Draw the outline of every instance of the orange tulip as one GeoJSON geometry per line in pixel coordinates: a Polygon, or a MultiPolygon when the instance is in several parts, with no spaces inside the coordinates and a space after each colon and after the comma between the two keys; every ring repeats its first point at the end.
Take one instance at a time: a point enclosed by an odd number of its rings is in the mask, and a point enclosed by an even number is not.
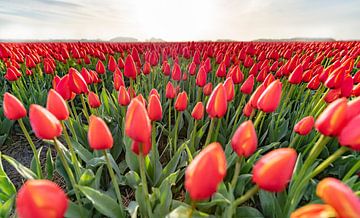
{"type": "Polygon", "coordinates": [[[59,93],[58,93],[53,89],[51,89],[48,93],[47,99],[47,103],[46,108],[59,120],[67,120],[69,116],[69,113],[67,105],[65,101],[61,96],[59,93]]]}
{"type": "Polygon", "coordinates": [[[259,98],[257,104],[258,108],[264,112],[266,113],[270,113],[275,111],[279,104],[281,99],[282,87],[282,83],[279,81],[281,80],[276,80],[270,84],[263,92],[259,98]]]}
{"type": "Polygon", "coordinates": [[[210,144],[200,152],[188,166],[185,173],[185,188],[189,193],[190,197],[194,200],[203,200],[208,198],[216,192],[218,186],[222,181],[226,174],[226,159],[225,154],[220,144],[216,142],[210,144]]]}
{"type": "Polygon", "coordinates": [[[144,104],[139,101],[139,100],[135,98],[130,103],[126,114],[125,127],[125,131],[126,135],[135,141],[142,143],[144,143],[148,142],[148,141],[151,136],[151,123],[149,117],[145,108],[144,104]]]}
{"type": "Polygon", "coordinates": [[[259,159],[255,164],[253,168],[253,182],[257,184],[261,189],[272,192],[280,192],[284,190],[289,182],[291,178],[296,161],[297,157],[297,154],[295,150],[291,148],[281,148],[269,152],[259,159]]]}
{"type": "Polygon", "coordinates": [[[314,125],[314,118],[311,116],[307,116],[300,120],[294,127],[294,132],[295,132],[300,135],[306,135],[310,133],[314,125]]]}
{"type": "Polygon", "coordinates": [[[93,115],[90,115],[90,120],[88,132],[88,141],[91,148],[95,150],[100,150],[111,149],[113,145],[113,138],[109,129],[106,123],[100,118],[93,115]]]}
{"type": "Polygon", "coordinates": [[[158,96],[155,94],[150,95],[148,102],[149,101],[147,108],[147,110],[149,117],[151,121],[160,121],[162,118],[162,108],[161,103],[158,96]]]}
{"type": "Polygon", "coordinates": [[[100,107],[101,103],[99,97],[95,94],[97,93],[91,92],[90,92],[88,96],[88,98],[89,104],[91,108],[96,108],[100,107]]]}
{"type": "Polygon", "coordinates": [[[188,99],[187,94],[184,90],[183,92],[179,93],[175,102],[175,109],[178,111],[185,111],[187,107],[188,101],[187,103],[188,99]]]}
{"type": "Polygon", "coordinates": [[[346,117],[345,113],[347,108],[347,102],[346,98],[342,98],[336,100],[327,106],[327,107],[320,115],[317,119],[315,123],[315,128],[322,134],[328,136],[337,136],[346,124],[346,117]]]}
{"type": "Polygon", "coordinates": [[[360,217],[360,201],[357,195],[346,185],[340,181],[334,178],[325,178],[319,182],[317,186],[316,193],[325,203],[333,207],[341,218],[355,218],[360,217]]]}
{"type": "Polygon", "coordinates": [[[193,110],[191,114],[194,119],[197,120],[201,120],[203,118],[204,114],[204,106],[202,102],[197,102],[197,104],[195,105],[193,110]]]}
{"type": "Polygon", "coordinates": [[[5,117],[10,120],[17,120],[22,118],[26,116],[27,112],[25,108],[21,102],[13,95],[7,92],[4,95],[3,104],[3,108],[5,117]]]}
{"type": "Polygon", "coordinates": [[[17,214],[19,218],[60,218],[64,217],[66,211],[68,206],[68,200],[66,195],[62,189],[55,183],[48,180],[27,180],[24,185],[20,189],[16,198],[16,208],[17,214]]]}
{"type": "Polygon", "coordinates": [[[47,140],[53,139],[56,137],[60,136],[62,131],[62,127],[59,121],[51,112],[39,105],[32,104],[31,106],[30,104],[29,117],[31,126],[36,136],[41,139],[49,139],[47,140]]]}
{"type": "Polygon", "coordinates": [[[319,218],[323,217],[326,218],[330,218],[330,217],[334,218],[338,217],[338,215],[335,210],[335,209],[330,206],[331,205],[317,204],[309,204],[311,205],[307,205],[298,209],[291,214],[290,218],[319,218]]]}
{"type": "Polygon", "coordinates": [[[240,156],[248,157],[250,156],[254,153],[257,147],[257,143],[258,143],[257,137],[253,124],[251,120],[247,121],[246,121],[239,126],[235,132],[231,140],[231,143],[232,147],[239,157],[240,156]]]}
{"type": "Polygon", "coordinates": [[[122,106],[126,106],[129,105],[130,101],[130,96],[128,92],[124,86],[121,86],[119,89],[118,99],[118,103],[122,106]]]}
{"type": "Polygon", "coordinates": [[[215,88],[209,98],[208,102],[206,106],[206,110],[210,117],[213,118],[217,117],[220,118],[224,116],[227,110],[227,103],[226,98],[227,100],[226,91],[224,85],[221,83],[219,83],[215,88]]]}

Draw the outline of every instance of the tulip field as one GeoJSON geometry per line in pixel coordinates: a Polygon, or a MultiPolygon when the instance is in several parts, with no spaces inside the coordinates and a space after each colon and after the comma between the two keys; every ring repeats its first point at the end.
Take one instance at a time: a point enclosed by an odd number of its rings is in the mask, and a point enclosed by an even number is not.
{"type": "Polygon", "coordinates": [[[289,218],[314,218],[319,217],[360,218],[360,59],[360,41],[336,41],[332,42],[199,42],[123,43],[89,42],[0,43],[0,217],[39,218],[132,217],[167,218],[197,217],[289,218]],[[12,142],[22,136],[21,148],[31,149],[31,163],[25,163],[9,154],[4,147],[12,142]],[[16,172],[20,183],[16,183],[9,175],[10,170],[16,172]]]}

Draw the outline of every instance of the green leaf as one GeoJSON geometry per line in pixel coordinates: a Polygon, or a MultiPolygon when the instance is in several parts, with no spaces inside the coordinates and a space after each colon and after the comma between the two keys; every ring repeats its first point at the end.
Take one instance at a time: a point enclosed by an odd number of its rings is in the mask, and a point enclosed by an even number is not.
{"type": "MultiPolygon", "coordinates": [[[[191,212],[191,207],[185,206],[179,206],[166,216],[166,218],[188,218],[190,216],[191,212]]],[[[209,215],[205,213],[197,211],[193,211],[192,214],[192,218],[207,217],[209,217],[209,215]]]]}
{"type": "Polygon", "coordinates": [[[46,164],[45,168],[46,166],[47,175],[47,179],[51,180],[53,178],[54,166],[54,162],[51,154],[51,150],[49,146],[46,154],[46,164]]]}
{"type": "Polygon", "coordinates": [[[10,217],[10,216],[13,206],[15,199],[15,195],[13,196],[6,201],[3,205],[0,205],[1,206],[0,209],[0,217],[4,217],[5,218],[10,217]]]}
{"type": "Polygon", "coordinates": [[[71,138],[71,142],[75,151],[83,161],[87,162],[93,158],[93,157],[92,153],[83,146],[83,145],[76,141],[72,139],[71,138]]]}
{"type": "Polygon", "coordinates": [[[91,169],[86,169],[81,176],[79,181],[79,185],[84,186],[90,186],[94,180],[95,178],[95,176],[91,169]]]}
{"type": "Polygon", "coordinates": [[[126,184],[130,186],[131,188],[135,189],[141,181],[141,180],[138,174],[134,171],[129,171],[129,172],[125,174],[126,182],[126,184]]]}
{"type": "Polygon", "coordinates": [[[86,217],[90,217],[89,210],[76,204],[69,200],[68,201],[68,207],[66,212],[64,216],[67,218],[73,218],[86,217]]]}
{"type": "Polygon", "coordinates": [[[20,175],[26,179],[37,179],[37,177],[35,173],[34,173],[28,168],[24,166],[16,160],[15,159],[11,157],[6,155],[2,155],[2,156],[9,164],[15,168],[20,175]]]}
{"type": "Polygon", "coordinates": [[[162,171],[162,174],[159,180],[154,182],[157,184],[157,185],[167,177],[171,174],[175,172],[181,156],[181,154],[184,148],[184,146],[181,146],[176,152],[172,158],[164,168],[162,171]]]}
{"type": "Polygon", "coordinates": [[[137,214],[139,207],[138,203],[135,201],[131,201],[128,206],[127,209],[131,217],[132,218],[137,218],[137,214]]]}
{"type": "MultiPolygon", "coordinates": [[[[30,169],[36,174],[37,172],[37,163],[35,158],[35,154],[32,158],[30,165],[30,169]]],[[[41,146],[38,150],[37,148],[38,155],[39,161],[40,159],[41,152],[43,147],[41,146]]],[[[41,169],[41,166],[38,167],[41,169]]],[[[36,175],[38,176],[40,177],[40,175],[36,175]]],[[[41,164],[40,162],[39,165],[41,164]]]]}
{"type": "Polygon", "coordinates": [[[104,215],[109,217],[114,218],[124,217],[124,214],[122,213],[120,205],[113,199],[110,197],[96,190],[89,187],[81,186],[79,186],[80,191],[89,199],[97,210],[104,215]]]}
{"type": "MultiPolygon", "coordinates": [[[[236,210],[235,217],[248,218],[261,218],[265,217],[255,208],[246,206],[241,206],[243,207],[238,207],[236,210]]],[[[272,217],[274,216],[269,216],[272,217]]]]}
{"type": "Polygon", "coordinates": [[[260,202],[262,210],[265,216],[270,216],[276,218],[281,218],[283,217],[282,212],[282,210],[277,198],[276,197],[274,193],[271,193],[266,191],[260,190],[259,193],[260,202]]]}

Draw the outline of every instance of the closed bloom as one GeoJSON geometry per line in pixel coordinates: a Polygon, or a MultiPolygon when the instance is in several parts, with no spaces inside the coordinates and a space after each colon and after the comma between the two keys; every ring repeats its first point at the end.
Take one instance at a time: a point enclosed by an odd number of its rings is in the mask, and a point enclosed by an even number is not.
{"type": "Polygon", "coordinates": [[[298,65],[290,75],[289,78],[289,83],[294,84],[298,84],[302,82],[302,78],[303,70],[302,65],[298,65]]]}
{"type": "Polygon", "coordinates": [[[100,150],[111,149],[113,145],[113,138],[109,129],[106,123],[100,118],[93,115],[90,115],[90,120],[88,132],[88,141],[91,148],[95,150],[100,150]]]}
{"type": "Polygon", "coordinates": [[[158,121],[162,119],[162,108],[161,103],[158,96],[155,94],[150,95],[148,102],[149,101],[147,108],[147,110],[149,117],[151,121],[158,121]]]}
{"type": "Polygon", "coordinates": [[[205,96],[209,96],[212,92],[212,89],[213,87],[211,82],[207,83],[203,88],[203,92],[205,96]]]}
{"type": "Polygon", "coordinates": [[[169,81],[166,86],[166,98],[171,99],[175,98],[176,94],[176,91],[172,83],[169,81]]]}
{"type": "Polygon", "coordinates": [[[7,92],[4,94],[3,105],[3,109],[5,117],[10,120],[17,120],[22,118],[26,116],[27,112],[25,108],[21,102],[13,95],[7,92]]]}
{"type": "Polygon", "coordinates": [[[263,83],[259,85],[256,89],[251,96],[249,100],[250,103],[253,108],[258,109],[258,102],[259,98],[264,91],[265,89],[265,87],[263,83]]]}
{"type": "Polygon", "coordinates": [[[331,205],[321,204],[311,204],[302,207],[298,209],[291,214],[290,218],[323,218],[338,217],[338,215],[335,210],[335,209],[330,206],[331,205]]]}
{"type": "Polygon", "coordinates": [[[192,200],[203,200],[208,198],[212,196],[217,190],[218,186],[222,181],[226,174],[226,159],[225,154],[220,144],[216,142],[210,144],[199,153],[189,165],[186,170],[185,175],[185,187],[189,194],[192,200]]]}
{"type": "Polygon", "coordinates": [[[295,132],[300,135],[306,135],[310,133],[314,125],[314,118],[311,116],[307,116],[300,120],[294,127],[294,132],[295,132]]]}
{"type": "Polygon", "coordinates": [[[125,62],[124,71],[124,75],[129,78],[131,78],[135,80],[137,75],[137,69],[134,61],[132,56],[130,55],[129,54],[126,58],[125,62]]]}
{"type": "Polygon", "coordinates": [[[62,189],[55,183],[48,180],[27,180],[24,185],[20,189],[16,198],[16,207],[17,215],[21,218],[60,218],[64,217],[66,211],[68,206],[68,200],[66,195],[62,189]]]}
{"type": "Polygon", "coordinates": [[[114,72],[116,70],[117,66],[117,64],[115,58],[113,56],[109,56],[108,67],[109,71],[114,72]]]}
{"type": "Polygon", "coordinates": [[[99,60],[96,65],[96,72],[100,74],[105,74],[105,67],[102,61],[100,60],[99,60]]]}
{"type": "Polygon", "coordinates": [[[194,108],[191,114],[194,119],[197,120],[201,120],[203,118],[204,114],[204,106],[202,102],[197,102],[197,103],[194,108]]]}
{"type": "Polygon", "coordinates": [[[81,75],[76,69],[72,68],[70,68],[69,71],[69,87],[71,91],[77,94],[87,93],[89,92],[86,81],[84,79],[81,75]]]}
{"type": "Polygon", "coordinates": [[[151,123],[148,114],[144,105],[144,104],[137,99],[133,99],[129,105],[128,108],[126,115],[125,124],[125,134],[129,137],[135,141],[142,143],[147,143],[151,135],[151,123]]]}
{"type": "Polygon", "coordinates": [[[243,113],[246,117],[250,117],[253,111],[253,107],[251,105],[249,101],[248,103],[246,103],[243,109],[243,113]]]}
{"type": "Polygon", "coordinates": [[[227,110],[227,103],[226,98],[227,100],[226,91],[224,85],[221,83],[219,83],[215,88],[210,96],[206,106],[206,110],[207,112],[211,118],[216,118],[214,117],[220,118],[224,116],[227,110]]]}
{"type": "Polygon", "coordinates": [[[147,142],[143,143],[137,142],[138,141],[133,141],[131,145],[131,149],[135,154],[139,155],[140,153],[140,149],[139,145],[140,147],[141,145],[142,155],[145,156],[150,152],[152,146],[150,137],[149,140],[147,142]]]}
{"type": "Polygon", "coordinates": [[[205,71],[204,67],[200,67],[200,68],[197,75],[196,80],[196,85],[200,87],[204,87],[206,83],[207,76],[207,72],[205,71]]]}
{"type": "Polygon", "coordinates": [[[315,128],[322,134],[326,136],[337,136],[346,124],[346,117],[345,113],[347,108],[347,102],[346,98],[341,98],[336,100],[327,106],[327,107],[320,115],[317,119],[315,123],[315,128]]]}
{"type": "Polygon", "coordinates": [[[253,168],[253,182],[257,184],[261,189],[272,192],[280,192],[284,190],[289,182],[291,178],[296,161],[297,157],[297,154],[295,150],[291,148],[281,148],[272,151],[266,154],[258,160],[255,164],[253,168]]]}
{"type": "Polygon", "coordinates": [[[346,185],[340,181],[334,178],[325,178],[319,182],[317,186],[316,193],[325,203],[333,207],[341,218],[356,218],[360,217],[360,201],[357,195],[346,185]]]}
{"type": "Polygon", "coordinates": [[[122,106],[126,106],[129,105],[130,101],[130,96],[128,92],[124,86],[121,86],[119,89],[118,99],[118,103],[122,106]]]}
{"type": "Polygon", "coordinates": [[[53,89],[51,89],[48,93],[46,106],[47,110],[51,112],[58,120],[67,120],[69,116],[69,113],[67,105],[65,101],[61,96],[59,93],[58,93],[53,89]]]}
{"type": "Polygon", "coordinates": [[[175,102],[175,109],[178,111],[182,111],[186,110],[188,102],[188,99],[187,94],[184,90],[183,92],[179,93],[175,102]]]}
{"type": "Polygon", "coordinates": [[[257,105],[259,109],[266,113],[270,113],[275,111],[279,104],[281,99],[282,87],[282,83],[279,81],[281,80],[276,80],[270,84],[264,91],[261,95],[258,100],[257,105]]]}
{"type": "Polygon", "coordinates": [[[233,81],[231,77],[229,77],[229,79],[228,77],[224,83],[224,87],[226,91],[227,100],[228,102],[233,100],[233,99],[235,95],[235,90],[233,81]]]}
{"type": "Polygon", "coordinates": [[[314,76],[307,85],[307,89],[308,88],[312,90],[317,90],[319,88],[320,84],[320,81],[318,73],[316,76],[315,74],[315,78],[314,76]]]}
{"type": "Polygon", "coordinates": [[[99,98],[97,94],[93,92],[90,92],[88,96],[88,98],[89,104],[91,108],[96,108],[100,107],[101,103],[99,98]]]}
{"type": "Polygon", "coordinates": [[[176,81],[180,81],[181,79],[181,70],[179,64],[175,63],[173,67],[172,74],[172,79],[176,81]]]}
{"type": "Polygon", "coordinates": [[[239,157],[240,156],[248,157],[250,156],[254,153],[257,147],[257,143],[258,143],[257,137],[253,124],[251,120],[247,121],[246,121],[239,126],[235,132],[231,140],[231,143],[232,147],[239,157]]]}
{"type": "Polygon", "coordinates": [[[252,75],[251,75],[244,81],[245,82],[241,85],[240,90],[243,94],[250,94],[252,92],[254,84],[254,76],[252,75]]]}
{"type": "Polygon", "coordinates": [[[41,139],[46,139],[50,140],[61,135],[62,129],[62,127],[59,121],[51,112],[39,105],[32,104],[31,106],[30,104],[29,117],[31,126],[36,136],[41,139]]]}
{"type": "Polygon", "coordinates": [[[344,127],[341,131],[340,135],[338,137],[339,143],[343,146],[348,146],[353,149],[356,150],[360,150],[360,124],[359,126],[360,120],[360,114],[350,120],[344,127]]]}

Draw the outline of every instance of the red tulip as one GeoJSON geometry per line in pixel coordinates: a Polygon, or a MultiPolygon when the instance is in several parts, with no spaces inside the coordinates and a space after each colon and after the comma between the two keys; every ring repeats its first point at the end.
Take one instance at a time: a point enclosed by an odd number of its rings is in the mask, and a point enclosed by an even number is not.
{"type": "Polygon", "coordinates": [[[130,55],[128,55],[125,61],[124,74],[126,77],[131,78],[134,80],[136,79],[137,73],[137,69],[134,61],[132,56],[130,55]]]}
{"type": "Polygon", "coordinates": [[[130,96],[128,92],[124,86],[121,86],[119,89],[118,99],[118,103],[122,106],[126,106],[129,105],[130,101],[130,96]]]}
{"type": "Polygon", "coordinates": [[[109,129],[106,123],[100,118],[93,115],[90,115],[90,120],[88,132],[88,141],[91,148],[95,150],[100,150],[111,149],[113,145],[113,138],[109,129]]]}
{"type": "Polygon", "coordinates": [[[307,205],[298,209],[291,214],[290,218],[319,218],[323,217],[325,218],[334,217],[334,218],[338,217],[338,215],[335,210],[334,208],[329,205],[319,204],[309,204],[311,205],[307,205]]]}
{"type": "Polygon", "coordinates": [[[148,102],[149,101],[147,108],[147,110],[149,117],[151,121],[160,121],[162,118],[162,108],[161,103],[158,96],[155,94],[150,95],[148,102]]]}
{"type": "Polygon", "coordinates": [[[289,78],[289,83],[294,84],[298,84],[302,82],[302,78],[303,70],[302,65],[298,65],[290,75],[289,78]]]}
{"type": "Polygon", "coordinates": [[[191,116],[196,120],[201,120],[204,116],[204,106],[202,102],[201,101],[197,103],[196,104],[192,112],[191,111],[191,116]]]}
{"type": "Polygon", "coordinates": [[[226,92],[225,88],[222,83],[219,83],[215,88],[210,96],[206,106],[206,110],[209,115],[212,118],[216,118],[214,117],[220,118],[224,116],[227,110],[227,103],[226,98],[227,100],[226,92]]]}
{"type": "Polygon", "coordinates": [[[58,93],[53,89],[51,89],[48,93],[47,99],[47,103],[46,107],[48,111],[49,111],[59,120],[67,120],[69,116],[69,113],[67,105],[65,101],[61,96],[59,93],[58,93]]]}
{"type": "Polygon", "coordinates": [[[229,79],[228,77],[224,83],[224,87],[226,91],[227,100],[228,102],[232,101],[235,95],[235,90],[233,81],[231,77],[229,77],[229,79]]]}
{"type": "Polygon", "coordinates": [[[179,64],[175,63],[173,67],[172,74],[172,79],[176,81],[180,81],[181,79],[181,70],[179,64]]]}
{"type": "Polygon", "coordinates": [[[7,92],[4,94],[3,105],[3,109],[5,117],[10,120],[17,120],[22,118],[26,116],[27,112],[25,108],[21,102],[13,95],[7,92]]]}
{"type": "Polygon", "coordinates": [[[344,146],[348,146],[353,149],[359,151],[360,149],[360,124],[359,126],[360,120],[360,114],[350,120],[343,128],[341,131],[340,135],[339,136],[338,135],[339,143],[344,146]]]}
{"type": "Polygon", "coordinates": [[[215,142],[210,144],[200,152],[188,166],[185,173],[185,187],[189,194],[192,200],[203,200],[208,198],[217,191],[218,186],[222,181],[226,174],[226,158],[223,149],[219,143],[215,142]]]}
{"type": "Polygon", "coordinates": [[[346,120],[348,121],[350,120],[359,114],[360,114],[360,97],[358,97],[352,100],[347,103],[346,116],[346,120]]]}
{"type": "Polygon", "coordinates": [[[41,139],[46,139],[50,140],[61,135],[62,131],[62,127],[59,121],[51,112],[39,105],[32,104],[31,106],[30,104],[29,117],[31,126],[36,136],[41,139]]]}
{"type": "Polygon", "coordinates": [[[16,208],[17,214],[19,218],[60,218],[64,217],[66,211],[68,207],[68,200],[66,195],[62,189],[55,183],[48,180],[27,180],[24,185],[20,189],[16,198],[16,208]]]}
{"type": "Polygon", "coordinates": [[[99,59],[96,65],[96,72],[99,74],[105,74],[106,70],[105,71],[105,67],[102,61],[100,60],[99,59]]]}
{"type": "Polygon", "coordinates": [[[209,96],[212,92],[212,89],[213,87],[211,82],[207,83],[203,88],[203,92],[205,96],[209,96]]]}
{"type": "Polygon", "coordinates": [[[108,68],[110,70],[108,71],[115,72],[116,68],[117,68],[117,64],[115,58],[113,56],[109,56],[108,64],[108,68]]]}
{"type": "Polygon", "coordinates": [[[255,164],[253,168],[253,182],[257,184],[261,189],[272,192],[280,192],[284,190],[286,186],[290,181],[297,158],[297,154],[295,150],[291,148],[281,148],[269,152],[262,157],[255,164]]]}
{"type": "Polygon", "coordinates": [[[241,87],[240,90],[243,94],[250,94],[252,92],[254,84],[254,76],[252,75],[250,75],[244,82],[241,87]]]}
{"type": "Polygon", "coordinates": [[[279,81],[281,80],[276,80],[270,84],[263,92],[259,98],[257,103],[257,107],[261,110],[266,113],[270,113],[275,111],[279,104],[281,99],[282,87],[282,83],[279,81]]]}
{"type": "Polygon", "coordinates": [[[150,74],[151,70],[151,66],[149,62],[145,62],[143,69],[143,70],[144,75],[146,75],[150,74]]]}
{"type": "Polygon", "coordinates": [[[216,76],[219,77],[226,77],[226,67],[225,63],[221,62],[223,63],[220,63],[216,72],[216,76]]]}
{"type": "Polygon", "coordinates": [[[264,91],[265,89],[265,87],[263,83],[259,85],[255,91],[254,91],[249,100],[250,103],[253,108],[258,109],[258,102],[259,98],[264,91]]]}
{"type": "Polygon", "coordinates": [[[81,75],[76,69],[72,68],[70,68],[69,71],[69,82],[68,84],[71,91],[77,94],[88,93],[89,91],[89,90],[86,83],[84,79],[81,75]]]}
{"type": "Polygon", "coordinates": [[[317,90],[319,88],[320,84],[319,75],[315,75],[310,81],[307,86],[307,88],[311,89],[312,90],[317,90]]]}
{"type": "Polygon", "coordinates": [[[324,99],[324,100],[326,103],[330,103],[334,101],[340,97],[341,95],[341,90],[339,89],[332,89],[328,92],[327,93],[324,99]]]}
{"type": "Polygon", "coordinates": [[[294,132],[295,132],[300,135],[306,135],[310,133],[314,125],[314,118],[311,116],[307,116],[300,120],[294,127],[294,132]]]}
{"type": "Polygon", "coordinates": [[[251,105],[249,101],[247,104],[246,103],[243,109],[243,113],[246,117],[250,117],[253,111],[253,107],[251,105]]]}
{"type": "Polygon", "coordinates": [[[336,100],[327,106],[327,107],[320,115],[317,119],[315,123],[315,128],[322,134],[326,136],[337,136],[346,124],[346,118],[345,114],[347,107],[347,102],[346,98],[342,98],[336,100]]]}
{"type": "Polygon", "coordinates": [[[140,143],[144,143],[148,142],[148,141],[151,136],[151,123],[145,107],[143,103],[141,103],[138,99],[134,98],[130,103],[126,114],[125,125],[125,134],[132,139],[140,143]]]}
{"type": "Polygon", "coordinates": [[[156,95],[160,100],[160,96],[158,92],[158,91],[154,88],[150,90],[149,95],[149,96],[154,95],[156,95]]]}
{"type": "Polygon", "coordinates": [[[142,151],[142,155],[145,156],[150,152],[152,146],[151,141],[151,139],[148,140],[148,141],[144,143],[140,143],[136,141],[133,141],[131,145],[131,149],[135,154],[139,155],[140,153],[139,145],[143,146],[141,147],[142,151]]]}
{"type": "Polygon", "coordinates": [[[238,84],[242,82],[244,78],[244,76],[240,69],[240,68],[238,65],[234,67],[229,73],[230,74],[234,84],[238,84]]]}
{"type": "Polygon", "coordinates": [[[166,98],[171,99],[175,98],[176,94],[176,91],[172,83],[170,81],[167,83],[166,90],[166,98]]]}
{"type": "Polygon", "coordinates": [[[346,185],[340,181],[334,178],[325,178],[319,182],[317,186],[316,193],[326,204],[328,204],[334,208],[338,214],[340,218],[353,218],[360,217],[360,201],[357,195],[346,185]]]}
{"type": "Polygon", "coordinates": [[[197,75],[196,80],[196,85],[200,87],[204,87],[206,83],[207,75],[206,71],[205,71],[204,67],[200,67],[200,68],[197,75]]]}
{"type": "Polygon", "coordinates": [[[101,103],[99,98],[96,93],[92,92],[90,92],[88,96],[88,101],[91,108],[96,108],[100,107],[101,103]]]}
{"type": "Polygon", "coordinates": [[[86,68],[82,68],[81,72],[81,76],[82,76],[86,83],[87,84],[89,85],[90,84],[93,82],[92,79],[92,77],[88,70],[86,68]]]}
{"type": "Polygon", "coordinates": [[[231,140],[231,143],[232,147],[239,157],[240,156],[248,157],[250,156],[254,153],[257,147],[257,143],[258,143],[257,137],[253,124],[251,120],[247,121],[246,121],[239,126],[235,132],[231,140]]]}
{"type": "Polygon", "coordinates": [[[188,101],[187,93],[184,90],[183,92],[179,93],[175,102],[175,109],[178,111],[185,111],[187,107],[188,101]]]}

